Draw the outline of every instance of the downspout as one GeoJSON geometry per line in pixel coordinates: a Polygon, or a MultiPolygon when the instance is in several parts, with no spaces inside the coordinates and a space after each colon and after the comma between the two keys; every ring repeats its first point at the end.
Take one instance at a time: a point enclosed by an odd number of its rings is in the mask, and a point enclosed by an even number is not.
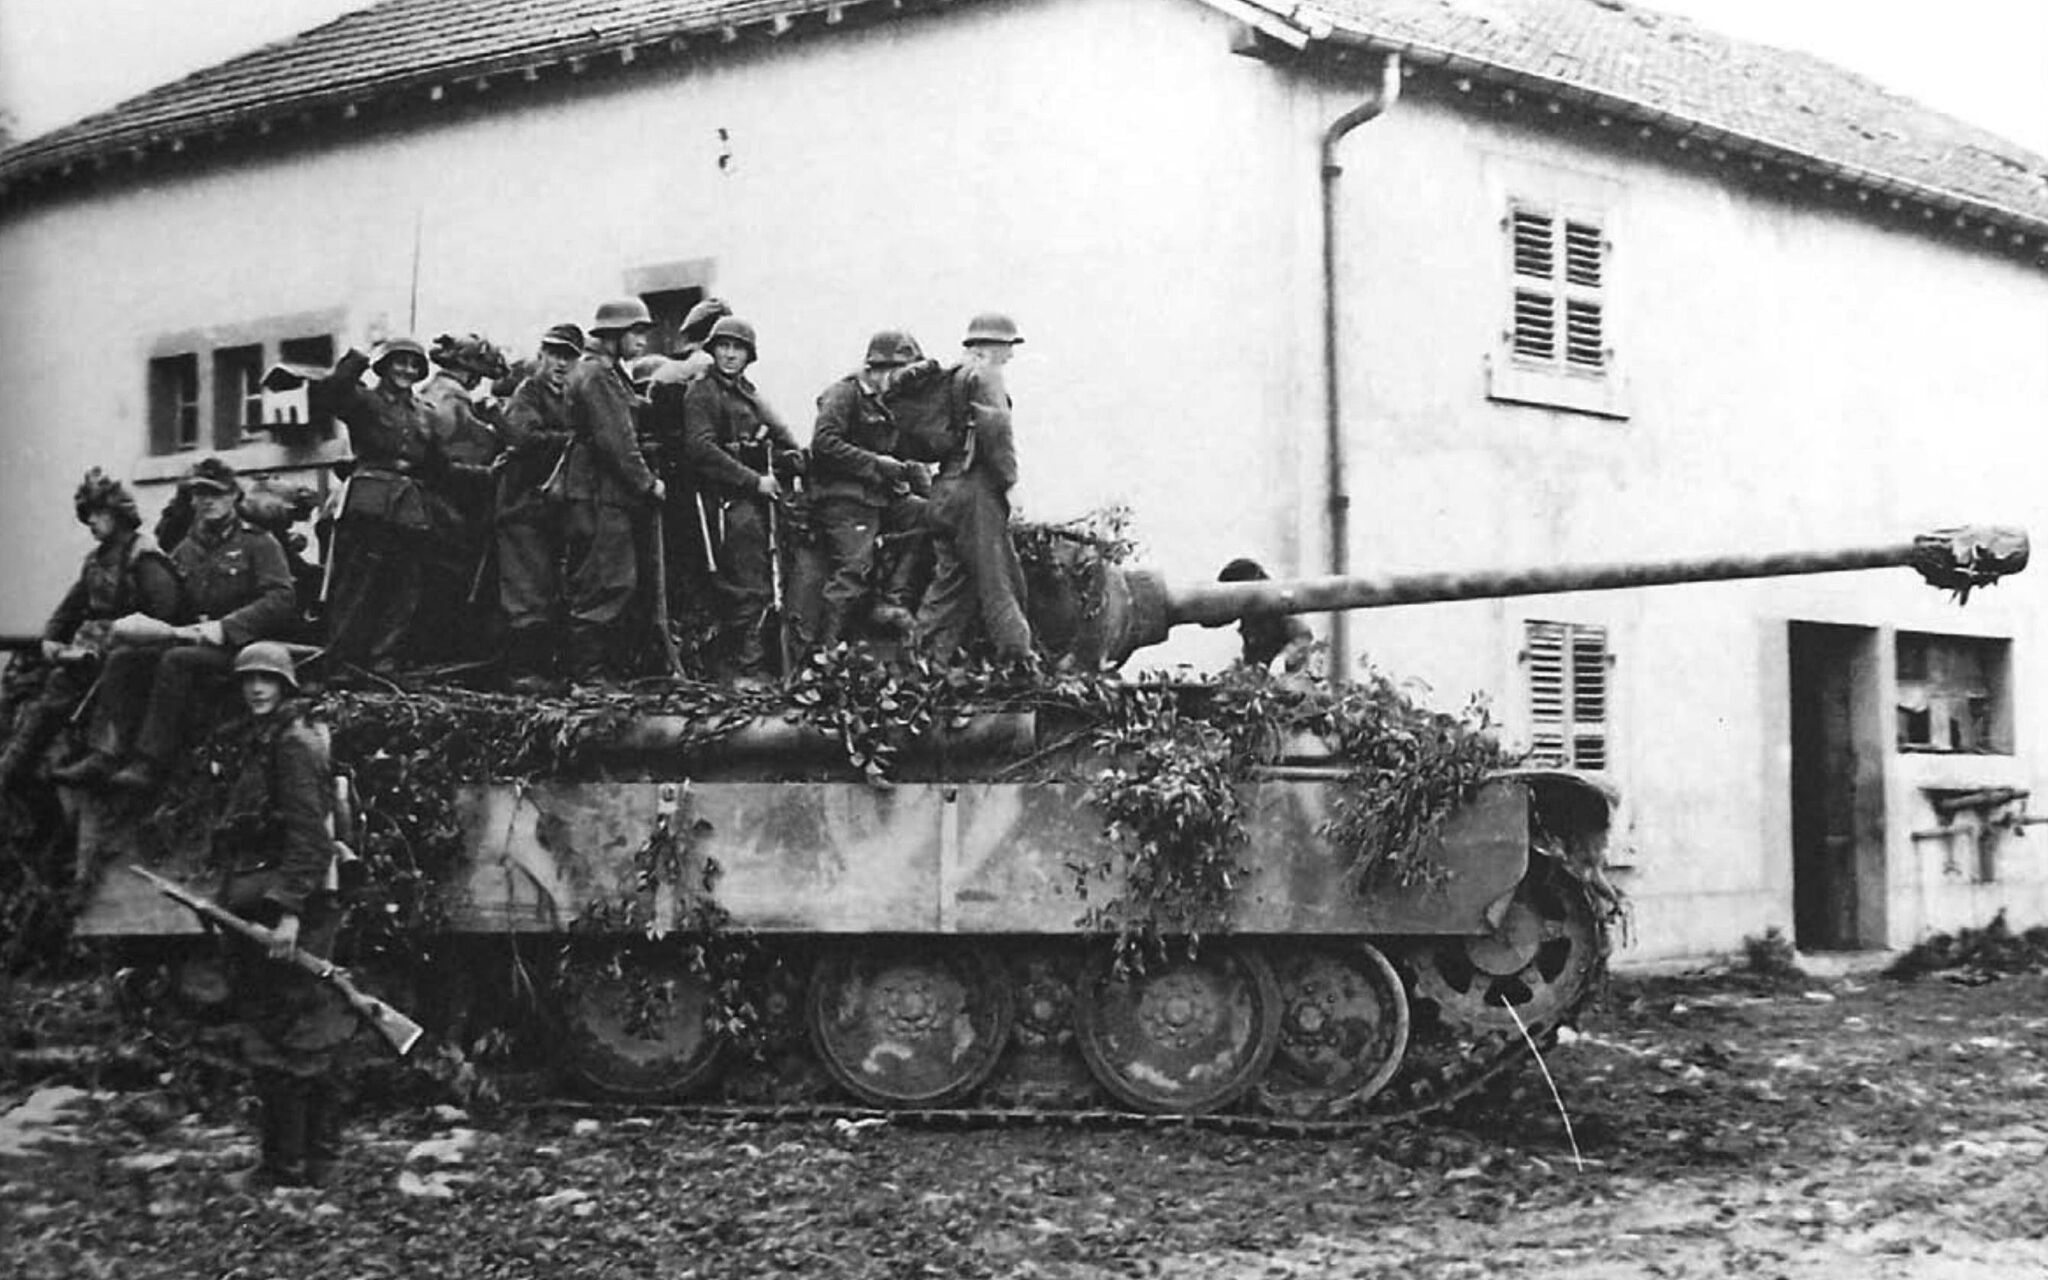
{"type": "MultiPolygon", "coordinates": [[[[1349,512],[1351,497],[1347,486],[1340,393],[1337,233],[1337,186],[1343,171],[1337,160],[1337,146],[1350,131],[1376,118],[1398,99],[1401,77],[1400,55],[1391,52],[1385,56],[1380,82],[1364,99],[1334,120],[1323,133],[1320,152],[1326,472],[1326,510],[1330,575],[1348,574],[1349,512]]],[[[1347,614],[1341,611],[1330,614],[1329,673],[1332,679],[1349,675],[1347,614]]]]}

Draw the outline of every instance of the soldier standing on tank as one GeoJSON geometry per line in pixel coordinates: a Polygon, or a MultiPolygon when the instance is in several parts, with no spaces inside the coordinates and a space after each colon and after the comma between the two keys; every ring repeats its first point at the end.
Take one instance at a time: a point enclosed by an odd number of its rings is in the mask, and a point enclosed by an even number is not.
{"type": "Polygon", "coordinates": [[[352,1017],[333,989],[303,969],[286,962],[294,948],[321,958],[331,958],[343,915],[333,872],[336,849],[329,827],[331,795],[327,745],[294,698],[298,688],[293,661],[283,644],[259,641],[245,647],[233,662],[250,719],[213,841],[213,858],[224,870],[219,905],[273,932],[268,950],[238,935],[225,935],[233,1004],[258,1103],[261,1159],[255,1177],[265,1185],[319,1185],[338,1154],[342,1123],[333,1075],[334,1053],[353,1032],[352,1017]]]}
{"type": "Polygon", "coordinates": [[[533,694],[551,687],[558,641],[553,630],[561,620],[563,593],[561,565],[567,543],[567,507],[562,480],[573,435],[569,425],[566,389],[569,373],[582,357],[586,340],[580,327],[566,323],[553,326],[542,335],[536,367],[511,393],[504,411],[501,434],[505,447],[498,475],[496,530],[499,598],[508,626],[506,664],[514,691],[533,694]]]}
{"type": "Polygon", "coordinates": [[[501,451],[502,413],[487,389],[480,399],[477,388],[508,371],[503,353],[487,339],[474,333],[458,337],[444,334],[437,337],[427,355],[437,371],[416,390],[429,415],[428,423],[449,465],[446,474],[434,486],[438,499],[430,509],[436,527],[415,632],[421,648],[438,658],[462,654],[468,642],[490,631],[495,620],[489,616],[496,592],[485,589],[492,543],[490,524],[495,495],[491,466],[501,451]]]}
{"type": "Polygon", "coordinates": [[[707,595],[714,567],[710,547],[711,520],[703,497],[691,489],[684,453],[684,399],[688,384],[709,371],[713,363],[705,343],[715,322],[731,314],[731,306],[722,299],[709,296],[693,306],[684,319],[674,354],[649,371],[642,435],[651,465],[667,486],[669,497],[665,505],[663,527],[671,602],[707,595]]]}
{"type": "Polygon", "coordinates": [[[135,792],[153,791],[185,744],[193,708],[228,683],[235,654],[243,645],[285,634],[297,618],[293,582],[283,550],[272,536],[242,521],[236,509],[241,487],[233,469],[216,457],[198,462],[184,481],[194,497],[195,523],[170,556],[181,585],[181,600],[169,644],[117,644],[107,655],[94,707],[88,756],[51,774],[55,779],[71,785],[108,785],[135,792]]]}
{"type": "Polygon", "coordinates": [[[730,315],[714,323],[707,342],[714,368],[688,384],[684,399],[684,455],[693,483],[708,501],[716,501],[724,524],[718,580],[725,596],[721,619],[725,652],[721,674],[744,683],[759,683],[767,666],[760,628],[769,609],[782,603],[774,600],[769,506],[784,499],[775,461],[800,454],[791,431],[761,397],[744,372],[758,359],[759,349],[753,325],[730,315]]]}
{"type": "Polygon", "coordinates": [[[179,605],[179,584],[169,561],[152,539],[140,532],[141,518],[136,503],[126,488],[96,467],[86,473],[74,497],[75,516],[90,529],[96,545],[86,557],[79,577],[50,617],[42,633],[40,653],[45,665],[40,689],[20,707],[0,756],[0,790],[12,789],[41,757],[90,691],[109,643],[110,624],[117,618],[138,613],[170,623],[179,605]]]}
{"type": "Polygon", "coordinates": [[[631,298],[601,304],[589,329],[596,350],[585,354],[568,376],[565,393],[567,422],[574,435],[560,481],[567,504],[566,561],[569,627],[564,658],[572,679],[600,679],[625,660],[619,625],[631,602],[638,578],[633,514],[664,498],[666,486],[647,466],[636,444],[635,413],[637,402],[625,365],[643,353],[653,321],[643,301],[631,298]]]}
{"type": "Polygon", "coordinates": [[[425,353],[416,341],[401,336],[384,343],[374,361],[357,350],[348,351],[331,374],[309,388],[316,412],[329,411],[346,426],[355,463],[338,504],[325,613],[328,624],[327,658],[334,664],[352,663],[388,671],[405,654],[420,603],[426,559],[432,543],[434,498],[428,486],[447,477],[448,463],[432,427],[430,410],[413,390],[428,372],[425,353]],[[365,388],[359,379],[366,368],[378,375],[376,388],[365,388]]]}
{"type": "Polygon", "coordinates": [[[902,331],[884,330],[871,337],[862,369],[833,382],[820,396],[811,452],[814,527],[823,542],[828,562],[818,639],[821,647],[834,647],[867,594],[881,537],[909,537],[911,546],[896,557],[872,614],[873,621],[906,637],[914,627],[915,589],[929,560],[929,540],[914,535],[923,529],[929,480],[921,466],[900,456],[898,425],[884,397],[893,375],[924,357],[915,339],[902,331]]]}
{"type": "Polygon", "coordinates": [[[950,660],[978,632],[987,635],[1000,662],[1026,662],[1032,658],[1032,634],[1023,609],[1024,577],[1009,531],[1009,494],[1019,475],[1012,430],[1011,402],[1002,373],[1022,339],[1013,320],[999,313],[976,315],[963,342],[968,358],[941,381],[940,407],[946,422],[926,521],[934,532],[934,575],[917,621],[925,650],[941,661],[950,660]]]}

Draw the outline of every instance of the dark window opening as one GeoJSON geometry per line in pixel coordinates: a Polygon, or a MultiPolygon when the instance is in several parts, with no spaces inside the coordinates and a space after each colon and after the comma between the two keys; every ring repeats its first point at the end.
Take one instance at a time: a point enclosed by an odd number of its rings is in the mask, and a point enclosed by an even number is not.
{"type": "Polygon", "coordinates": [[[196,450],[200,444],[199,381],[198,357],[192,353],[151,359],[148,370],[151,452],[159,454],[196,450]]]}
{"type": "Polygon", "coordinates": [[[706,297],[705,289],[696,285],[682,288],[644,293],[639,296],[648,307],[654,321],[648,349],[653,354],[674,355],[682,346],[681,331],[689,311],[706,297]]]}
{"type": "Polygon", "coordinates": [[[2010,641],[1901,631],[1897,637],[1895,670],[1897,744],[1900,751],[1973,754],[2011,754],[2013,750],[2013,719],[2009,695],[2010,641]]]}

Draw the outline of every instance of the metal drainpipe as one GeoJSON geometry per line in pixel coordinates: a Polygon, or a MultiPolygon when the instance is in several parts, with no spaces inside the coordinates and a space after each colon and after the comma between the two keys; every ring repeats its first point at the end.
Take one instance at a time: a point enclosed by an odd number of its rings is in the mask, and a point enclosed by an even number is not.
{"type": "MultiPolygon", "coordinates": [[[[1339,324],[1337,266],[1337,182],[1343,171],[1336,157],[1338,144],[1351,130],[1376,118],[1398,99],[1401,75],[1399,54],[1386,54],[1380,82],[1367,97],[1334,120],[1323,133],[1320,151],[1327,525],[1329,544],[1329,572],[1335,576],[1348,573],[1349,506],[1340,400],[1339,324]]],[[[1348,674],[1348,616],[1341,611],[1331,614],[1329,675],[1334,679],[1348,674]]]]}

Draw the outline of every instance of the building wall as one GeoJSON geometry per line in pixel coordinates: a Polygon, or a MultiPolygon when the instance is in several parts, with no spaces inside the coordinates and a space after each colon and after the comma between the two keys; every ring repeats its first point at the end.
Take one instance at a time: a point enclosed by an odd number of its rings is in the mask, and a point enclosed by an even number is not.
{"type": "MultiPolygon", "coordinates": [[[[2039,508],[2028,469],[2048,401],[2048,273],[1888,224],[1746,189],[1643,151],[1627,128],[1575,132],[1462,108],[1448,91],[1412,95],[1346,143],[1343,230],[1347,436],[1353,462],[1353,564],[1379,570],[1563,564],[1892,543],[1939,524],[2027,521],[2039,508]],[[1613,339],[1628,390],[1626,421],[1489,401],[1484,365],[1508,319],[1505,196],[1554,181],[1569,189],[1609,190],[1613,339]]],[[[1877,626],[1886,665],[1897,629],[2011,637],[2017,750],[2011,757],[1908,757],[1877,741],[1888,804],[1885,943],[1904,946],[1931,929],[1982,923],[2001,905],[2019,922],[2048,920],[2048,861],[2010,840],[1997,884],[1944,874],[1942,845],[1909,838],[1930,823],[1922,786],[1961,780],[2039,788],[2048,778],[2040,720],[2025,696],[2048,676],[2048,609],[2032,576],[1978,594],[1961,610],[1905,569],[1875,572],[1424,607],[1362,615],[1358,645],[1380,666],[1423,680],[1447,702],[1484,690],[1513,729],[1525,723],[1521,623],[1533,617],[1607,625],[1611,629],[1615,782],[1625,796],[1621,837],[1640,958],[1735,949],[1745,935],[1792,923],[1787,624],[1795,619],[1877,626]]],[[[1891,706],[1866,708],[1889,732],[1891,706]]]]}
{"type": "MultiPolygon", "coordinates": [[[[707,259],[710,286],[760,327],[763,360],[753,371],[766,396],[806,437],[818,391],[857,365],[871,330],[905,324],[937,353],[953,352],[970,314],[995,307],[1015,314],[1029,340],[1012,368],[1025,473],[1016,499],[1030,516],[1065,519],[1114,500],[1132,504],[1154,562],[1201,577],[1237,553],[1294,558],[1295,401],[1296,206],[1314,190],[1313,156],[1281,146],[1293,107],[1284,71],[1229,53],[1231,26],[1207,7],[1178,0],[1034,0],[724,51],[700,65],[614,80],[542,105],[493,108],[489,101],[421,116],[416,126],[70,199],[0,220],[0,388],[0,543],[45,548],[69,519],[69,488],[89,463],[150,479],[183,466],[137,458],[146,434],[145,359],[159,335],[278,314],[344,307],[349,342],[406,328],[418,234],[418,335],[480,330],[521,352],[549,322],[583,320],[637,268],[707,259]]],[[[7,558],[0,630],[34,627],[76,562],[63,555],[7,558]]],[[[1225,632],[1190,639],[1192,657],[1227,653],[1225,632]]]]}

